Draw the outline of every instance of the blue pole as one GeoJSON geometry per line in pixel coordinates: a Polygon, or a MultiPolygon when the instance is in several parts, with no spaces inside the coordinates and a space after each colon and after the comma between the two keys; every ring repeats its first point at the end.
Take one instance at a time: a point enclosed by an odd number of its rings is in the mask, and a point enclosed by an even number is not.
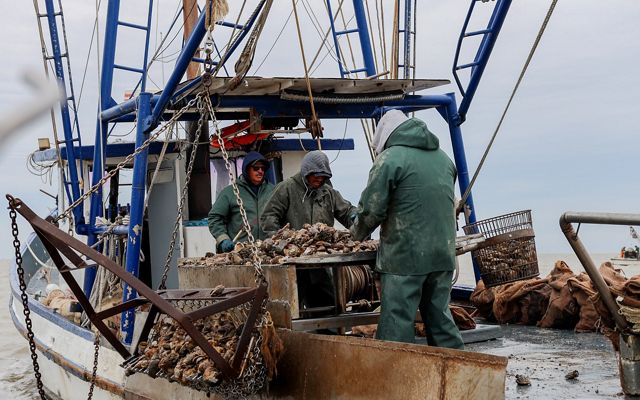
{"type": "MultiPolygon", "coordinates": [[[[458,112],[455,100],[455,96],[452,92],[447,95],[451,98],[451,102],[443,108],[438,108],[438,110],[445,119],[449,127],[451,140],[454,154],[454,158],[458,174],[458,180],[460,193],[465,193],[469,185],[469,174],[464,147],[463,139],[460,126],[457,122],[457,118],[458,112]]],[[[470,223],[476,222],[475,206],[474,205],[472,194],[470,193],[467,199],[466,203],[470,207],[471,211],[469,218],[470,223]]],[[[473,265],[476,282],[480,280],[480,272],[479,267],[474,258],[473,265]]]]}
{"type": "Polygon", "coordinates": [[[336,53],[338,62],[339,70],[341,77],[344,78],[345,74],[345,68],[343,68],[338,39],[336,33],[334,20],[333,13],[331,7],[331,0],[326,0],[327,9],[330,21],[330,25],[334,42],[334,46],[336,53]]]}
{"type": "Polygon", "coordinates": [[[404,31],[404,50],[403,67],[404,71],[403,75],[404,79],[410,79],[411,57],[411,42],[412,22],[411,24],[412,16],[412,11],[411,4],[413,0],[405,0],[405,8],[404,31]]]}
{"type": "MultiPolygon", "coordinates": [[[[70,118],[68,103],[66,100],[68,96],[66,88],[64,72],[56,19],[53,0],[45,0],[45,3],[50,34],[56,78],[63,91],[65,100],[60,102],[61,118],[64,133],[65,143],[65,149],[67,158],[72,197],[68,199],[75,202],[80,196],[80,190],[73,137],[73,133],[70,118]]],[[[73,209],[74,218],[76,225],[84,224],[83,205],[81,204],[73,209]]]]}
{"type": "Polygon", "coordinates": [[[364,5],[362,0],[353,0],[354,10],[362,52],[364,62],[367,76],[371,76],[376,75],[375,61],[373,55],[371,42],[369,34],[368,25],[364,5]]]}
{"type": "MultiPolygon", "coordinates": [[[[108,127],[108,123],[101,121],[99,115],[100,111],[109,108],[115,103],[111,97],[117,33],[118,18],[120,5],[120,0],[110,0],[108,5],[105,32],[105,38],[103,56],[103,61],[101,73],[100,106],[98,112],[94,145],[92,180],[92,186],[96,184],[102,179],[104,170],[103,160],[106,156],[106,150],[103,146],[103,142],[106,146],[108,127]]],[[[103,208],[102,187],[91,195],[89,228],[95,226],[96,218],[103,215],[103,208]]],[[[91,293],[95,279],[96,271],[95,267],[85,269],[83,288],[85,294],[89,297],[91,293]]],[[[89,229],[87,242],[89,246],[95,244],[98,236],[89,229]]]]}
{"type": "Polygon", "coordinates": [[[458,110],[461,118],[458,123],[464,122],[465,117],[483,74],[494,46],[511,4],[511,0],[499,0],[496,5],[487,28],[492,31],[483,38],[474,62],[479,63],[473,67],[469,83],[463,99],[458,110]]]}
{"type": "Polygon", "coordinates": [[[153,127],[156,124],[169,101],[192,59],[206,32],[205,25],[206,13],[202,13],[191,35],[182,50],[178,59],[174,70],[168,80],[166,85],[153,109],[151,119],[153,127]]]}
{"type": "MultiPolygon", "coordinates": [[[[148,147],[135,156],[131,190],[131,205],[126,254],[126,271],[137,277],[138,275],[140,250],[141,248],[143,220],[147,165],[148,147]]],[[[152,94],[144,92],[139,95],[138,120],[135,145],[138,149],[149,137],[148,123],[151,110],[150,100],[152,94]]],[[[131,344],[133,334],[135,315],[135,310],[131,309],[122,313],[121,320],[121,328],[125,345],[131,344]]],[[[130,287],[125,283],[123,289],[123,303],[136,298],[137,294],[136,290],[130,287]]]]}

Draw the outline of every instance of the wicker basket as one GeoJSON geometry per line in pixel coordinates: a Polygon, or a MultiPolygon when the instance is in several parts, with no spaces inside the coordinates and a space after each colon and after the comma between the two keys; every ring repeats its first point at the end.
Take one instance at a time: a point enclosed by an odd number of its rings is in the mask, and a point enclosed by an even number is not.
{"type": "Polygon", "coordinates": [[[530,209],[480,221],[463,227],[465,234],[483,233],[486,239],[479,248],[473,251],[472,255],[478,263],[481,276],[486,287],[490,287],[538,276],[539,272],[535,241],[535,236],[532,225],[530,209]]]}

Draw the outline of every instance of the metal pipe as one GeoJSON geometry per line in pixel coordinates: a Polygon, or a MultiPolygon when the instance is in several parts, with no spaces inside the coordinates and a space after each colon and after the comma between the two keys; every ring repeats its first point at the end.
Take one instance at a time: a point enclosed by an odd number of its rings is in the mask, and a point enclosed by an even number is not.
{"type": "MultiPolygon", "coordinates": [[[[466,158],[463,139],[460,126],[457,122],[458,111],[456,107],[455,96],[453,93],[449,93],[450,102],[446,107],[438,108],[438,110],[446,121],[449,127],[455,162],[458,175],[458,182],[461,193],[465,193],[469,185],[469,173],[466,158]]],[[[466,203],[469,207],[470,211],[468,223],[472,223],[476,222],[475,206],[471,192],[467,198],[466,203]]],[[[479,266],[474,258],[472,259],[476,283],[481,279],[479,266]]]]}
{"type": "Polygon", "coordinates": [[[363,58],[366,70],[366,75],[371,76],[376,74],[376,68],[372,50],[371,40],[369,34],[367,18],[366,17],[364,5],[362,0],[353,0],[353,3],[355,15],[363,58]]]}
{"type": "MultiPolygon", "coordinates": [[[[131,192],[131,206],[126,253],[125,270],[137,278],[138,274],[143,224],[148,149],[147,147],[135,156],[131,192]]],[[[132,343],[135,315],[135,309],[130,309],[123,312],[121,318],[121,328],[124,343],[128,345],[132,343]]],[[[138,114],[138,121],[145,121],[151,112],[150,93],[141,93],[138,97],[139,101],[138,114]]],[[[147,139],[150,131],[145,130],[145,124],[138,123],[137,127],[135,147],[139,148],[147,139]]],[[[136,298],[138,293],[125,282],[123,290],[123,303],[136,298]]]]}
{"type": "Polygon", "coordinates": [[[617,312],[619,308],[607,285],[589,254],[573,228],[572,223],[585,223],[615,225],[636,225],[640,224],[640,215],[636,214],[594,213],[588,213],[566,212],[561,216],[559,221],[561,229],[582,265],[596,287],[604,304],[612,316],[619,331],[626,332],[629,323],[617,312]]]}
{"type": "MultiPolygon", "coordinates": [[[[73,134],[70,117],[68,102],[68,96],[66,88],[59,38],[53,0],[45,0],[49,30],[56,76],[64,100],[60,100],[60,109],[65,141],[65,150],[67,154],[69,176],[71,185],[71,191],[73,196],[70,201],[74,201],[80,197],[80,189],[73,138],[73,134]]],[[[84,223],[83,209],[83,205],[79,205],[73,209],[74,220],[78,223],[84,223]]],[[[80,136],[80,131],[77,135],[80,136]]]]}
{"type": "Polygon", "coordinates": [[[404,69],[403,76],[404,79],[410,79],[411,59],[411,37],[413,33],[412,30],[411,23],[413,16],[411,6],[411,0],[405,0],[404,32],[404,45],[403,68],[404,69]]]}
{"type": "Polygon", "coordinates": [[[484,71],[489,59],[511,4],[511,0],[499,0],[496,5],[487,29],[494,31],[484,36],[474,61],[479,63],[477,66],[473,67],[469,83],[463,99],[458,110],[461,117],[460,122],[464,121],[465,117],[475,93],[478,87],[484,71]]]}
{"type": "MultiPolygon", "coordinates": [[[[120,0],[110,0],[108,4],[101,74],[100,103],[98,112],[109,107],[112,103],[112,87],[115,58],[115,52],[120,4],[120,0]]],[[[103,161],[106,156],[106,141],[108,129],[108,124],[100,120],[98,114],[94,144],[92,180],[91,186],[96,185],[102,178],[104,171],[103,161]]],[[[91,196],[89,226],[95,226],[96,218],[103,215],[103,205],[102,190],[100,186],[91,196]]],[[[96,272],[95,267],[85,269],[83,288],[84,293],[89,297],[93,288],[96,272]]],[[[89,231],[86,241],[90,247],[97,242],[97,236],[89,231]]],[[[81,229],[82,224],[78,224],[76,229],[81,229]]]]}
{"type": "Polygon", "coordinates": [[[341,77],[344,78],[345,74],[345,68],[343,68],[339,45],[338,42],[337,33],[335,29],[335,24],[331,7],[331,0],[326,0],[326,4],[328,12],[330,22],[330,26],[334,42],[334,46],[338,62],[339,70],[341,77]]]}
{"type": "Polygon", "coordinates": [[[153,109],[151,116],[151,126],[154,126],[159,120],[165,108],[174,92],[182,77],[185,73],[206,32],[205,25],[206,13],[202,13],[191,35],[182,50],[176,62],[176,66],[168,80],[166,85],[153,109]]]}

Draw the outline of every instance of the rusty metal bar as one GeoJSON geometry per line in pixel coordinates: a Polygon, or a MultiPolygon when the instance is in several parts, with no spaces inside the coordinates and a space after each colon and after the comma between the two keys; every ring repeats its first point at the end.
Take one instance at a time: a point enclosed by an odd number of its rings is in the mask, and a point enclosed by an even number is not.
{"type": "Polygon", "coordinates": [[[597,289],[604,304],[611,314],[618,329],[622,332],[628,331],[628,323],[618,312],[619,308],[607,285],[582,242],[573,228],[572,223],[608,224],[609,225],[640,225],[640,215],[636,214],[594,213],[565,212],[560,218],[560,225],[561,229],[575,253],[597,289]]]}
{"type": "Polygon", "coordinates": [[[267,284],[260,284],[254,292],[253,303],[249,314],[243,328],[232,362],[232,368],[239,373],[241,373],[241,364],[244,358],[244,355],[248,348],[250,341],[253,329],[267,292],[267,284]]]}
{"type": "Polygon", "coordinates": [[[93,324],[124,359],[130,358],[131,354],[115,335],[104,323],[101,319],[119,312],[149,302],[153,303],[141,337],[147,336],[152,326],[157,313],[161,312],[173,318],[201,348],[227,378],[234,379],[240,375],[239,368],[234,368],[219,354],[194,325],[192,317],[202,318],[208,315],[214,314],[253,300],[252,307],[240,338],[234,358],[243,360],[245,355],[238,350],[246,350],[264,299],[267,294],[267,288],[265,284],[257,288],[234,288],[226,291],[225,295],[216,297],[202,295],[208,292],[203,290],[163,290],[160,294],[150,288],[107,257],[40,218],[27,206],[18,199],[15,199],[15,209],[29,222],[40,239],[60,272],[93,324]],[[137,291],[140,297],[103,311],[96,313],[87,297],[73,276],[62,258],[61,253],[77,266],[85,266],[86,262],[76,252],[94,261],[99,266],[104,267],[137,291]],[[185,313],[178,309],[169,301],[182,300],[220,300],[218,303],[190,314],[185,313]]]}
{"type": "Polygon", "coordinates": [[[186,316],[192,320],[196,321],[210,315],[235,307],[252,300],[255,296],[256,289],[250,289],[233,297],[222,300],[209,306],[203,307],[197,310],[187,313],[186,316]]]}
{"type": "Polygon", "coordinates": [[[147,299],[138,298],[119,304],[111,308],[95,313],[96,318],[103,320],[117,314],[122,312],[122,311],[137,307],[148,303],[147,299]]]}

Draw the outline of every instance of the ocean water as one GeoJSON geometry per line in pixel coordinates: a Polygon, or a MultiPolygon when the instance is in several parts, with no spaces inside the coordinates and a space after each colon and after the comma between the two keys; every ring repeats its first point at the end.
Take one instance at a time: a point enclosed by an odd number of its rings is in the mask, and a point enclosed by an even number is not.
{"type": "MultiPolygon", "coordinates": [[[[0,261],[0,293],[4,293],[4,302],[0,307],[0,399],[32,400],[38,398],[35,386],[27,342],[15,329],[8,310],[8,301],[10,292],[9,281],[9,268],[11,264],[7,261],[0,261]]],[[[571,267],[574,272],[583,272],[582,267],[574,254],[539,254],[539,264],[540,274],[543,278],[552,270],[556,261],[563,260],[571,267]]],[[[470,255],[459,257],[460,272],[458,283],[471,285],[475,284],[470,255]]],[[[614,254],[596,254],[591,256],[598,265],[610,259],[614,254]]],[[[628,276],[637,275],[640,271],[625,271],[628,276]]]]}
{"type": "Polygon", "coordinates": [[[12,322],[8,307],[8,302],[10,297],[9,268],[11,264],[7,260],[0,261],[0,290],[2,302],[0,306],[0,399],[33,400],[38,398],[27,341],[18,333],[12,322]]]}

